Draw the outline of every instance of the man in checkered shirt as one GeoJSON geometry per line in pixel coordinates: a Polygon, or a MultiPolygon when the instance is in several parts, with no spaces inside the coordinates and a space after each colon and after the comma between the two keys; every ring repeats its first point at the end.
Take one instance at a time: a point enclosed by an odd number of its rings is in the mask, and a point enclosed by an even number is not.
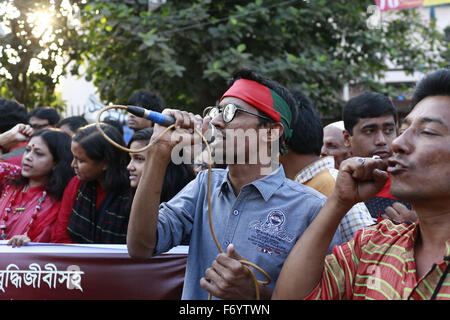
{"type": "MultiPolygon", "coordinates": [[[[335,168],[334,157],[325,157],[321,158],[320,154],[323,141],[323,134],[322,123],[318,114],[310,100],[302,93],[298,91],[292,92],[298,103],[299,107],[298,117],[293,123],[292,127],[293,131],[293,135],[286,143],[289,152],[279,160],[283,165],[287,177],[293,180],[315,189],[321,193],[328,197],[334,189],[338,172],[335,168]]],[[[354,205],[341,221],[340,227],[345,241],[351,240],[355,232],[362,228],[373,224],[373,220],[365,204],[361,202],[354,205]]]]}

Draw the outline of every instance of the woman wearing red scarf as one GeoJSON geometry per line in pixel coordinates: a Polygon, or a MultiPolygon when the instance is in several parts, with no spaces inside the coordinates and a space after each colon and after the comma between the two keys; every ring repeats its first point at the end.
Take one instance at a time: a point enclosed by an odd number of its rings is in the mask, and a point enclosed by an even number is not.
{"type": "MultiPolygon", "coordinates": [[[[95,243],[118,244],[125,243],[130,207],[131,197],[128,174],[126,167],[129,160],[128,154],[120,150],[108,142],[97,129],[95,124],[91,124],[78,129],[72,139],[71,148],[74,159],[72,165],[76,174],[69,183],[64,193],[61,206],[51,238],[51,242],[64,243],[95,243]]],[[[106,135],[117,143],[126,146],[123,138],[119,131],[113,126],[106,124],[101,124],[102,128],[106,135]]]]}
{"type": "MultiPolygon", "coordinates": [[[[60,130],[52,129],[36,131],[31,137],[26,147],[22,162],[22,168],[0,161],[0,236],[2,240],[10,239],[9,243],[14,246],[23,244],[30,241],[37,242],[49,242],[53,226],[60,206],[60,202],[64,189],[74,173],[70,165],[73,156],[70,150],[70,138],[60,130]]],[[[20,134],[25,135],[27,131],[23,128],[20,134]]]]}

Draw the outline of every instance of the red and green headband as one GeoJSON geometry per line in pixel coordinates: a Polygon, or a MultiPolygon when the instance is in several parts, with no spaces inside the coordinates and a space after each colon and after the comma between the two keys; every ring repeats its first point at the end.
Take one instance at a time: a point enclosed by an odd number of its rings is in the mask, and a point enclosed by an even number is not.
{"type": "Polygon", "coordinates": [[[283,140],[289,139],[292,135],[292,130],[290,126],[292,119],[292,113],[286,101],[275,92],[269,88],[255,81],[246,79],[240,79],[235,81],[231,87],[224,93],[220,100],[221,101],[226,97],[234,97],[242,100],[261,111],[275,121],[282,123],[284,129],[283,140]]]}

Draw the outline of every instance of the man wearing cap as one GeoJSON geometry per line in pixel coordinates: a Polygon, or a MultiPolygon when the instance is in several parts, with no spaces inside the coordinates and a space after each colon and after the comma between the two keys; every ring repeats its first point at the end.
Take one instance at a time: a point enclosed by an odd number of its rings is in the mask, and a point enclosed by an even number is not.
{"type": "MultiPolygon", "coordinates": [[[[144,171],[133,202],[127,236],[128,251],[131,257],[145,259],[164,252],[179,244],[190,244],[182,299],[206,299],[209,292],[215,297],[225,299],[256,299],[256,289],[250,272],[240,259],[244,259],[259,266],[269,275],[271,281],[268,285],[257,284],[262,298],[269,298],[274,287],[284,261],[295,243],[322,207],[325,197],[314,190],[287,179],[281,165],[271,166],[276,161],[279,150],[272,150],[271,145],[277,142],[283,154],[282,141],[291,137],[290,123],[297,111],[293,97],[286,88],[249,70],[242,70],[234,75],[229,88],[222,97],[218,106],[209,108],[208,115],[203,119],[188,112],[176,110],[167,110],[163,112],[176,118],[176,130],[163,134],[148,151],[144,171]],[[217,240],[216,244],[210,231],[208,213],[208,172],[204,170],[169,202],[160,204],[158,200],[165,170],[173,149],[181,139],[192,139],[192,128],[207,128],[210,121],[222,135],[224,157],[228,163],[227,169],[213,169],[211,177],[211,203],[212,223],[217,240]],[[254,161],[250,150],[254,144],[272,160],[269,165],[261,163],[260,156],[254,161]],[[247,135],[243,142],[236,144],[239,137],[234,133],[239,130],[245,134],[250,131],[257,132],[256,140],[247,135]],[[244,163],[235,163],[240,155],[244,155],[244,163]],[[219,254],[218,245],[225,251],[219,254]]],[[[329,248],[343,241],[339,230],[337,231],[329,248]]],[[[153,137],[160,136],[164,128],[156,124],[153,137]]],[[[256,278],[261,281],[267,280],[262,273],[255,271],[256,278]]]]}
{"type": "Polygon", "coordinates": [[[351,149],[349,141],[344,139],[344,135],[343,133],[345,129],[343,121],[338,121],[327,125],[323,129],[323,144],[321,150],[321,157],[333,156],[336,169],[339,169],[340,163],[351,156],[351,149]]]}

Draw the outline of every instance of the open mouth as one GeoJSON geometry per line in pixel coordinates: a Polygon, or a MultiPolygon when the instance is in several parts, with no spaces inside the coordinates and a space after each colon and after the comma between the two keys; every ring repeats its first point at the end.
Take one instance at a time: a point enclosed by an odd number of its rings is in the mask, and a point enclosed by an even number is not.
{"type": "Polygon", "coordinates": [[[388,166],[387,171],[392,174],[394,175],[399,174],[405,172],[408,168],[407,166],[396,160],[389,160],[388,162],[388,166]]]}
{"type": "Polygon", "coordinates": [[[382,159],[386,159],[386,158],[390,157],[390,153],[385,151],[379,151],[377,152],[376,152],[372,155],[376,155],[378,156],[382,159]]]}

